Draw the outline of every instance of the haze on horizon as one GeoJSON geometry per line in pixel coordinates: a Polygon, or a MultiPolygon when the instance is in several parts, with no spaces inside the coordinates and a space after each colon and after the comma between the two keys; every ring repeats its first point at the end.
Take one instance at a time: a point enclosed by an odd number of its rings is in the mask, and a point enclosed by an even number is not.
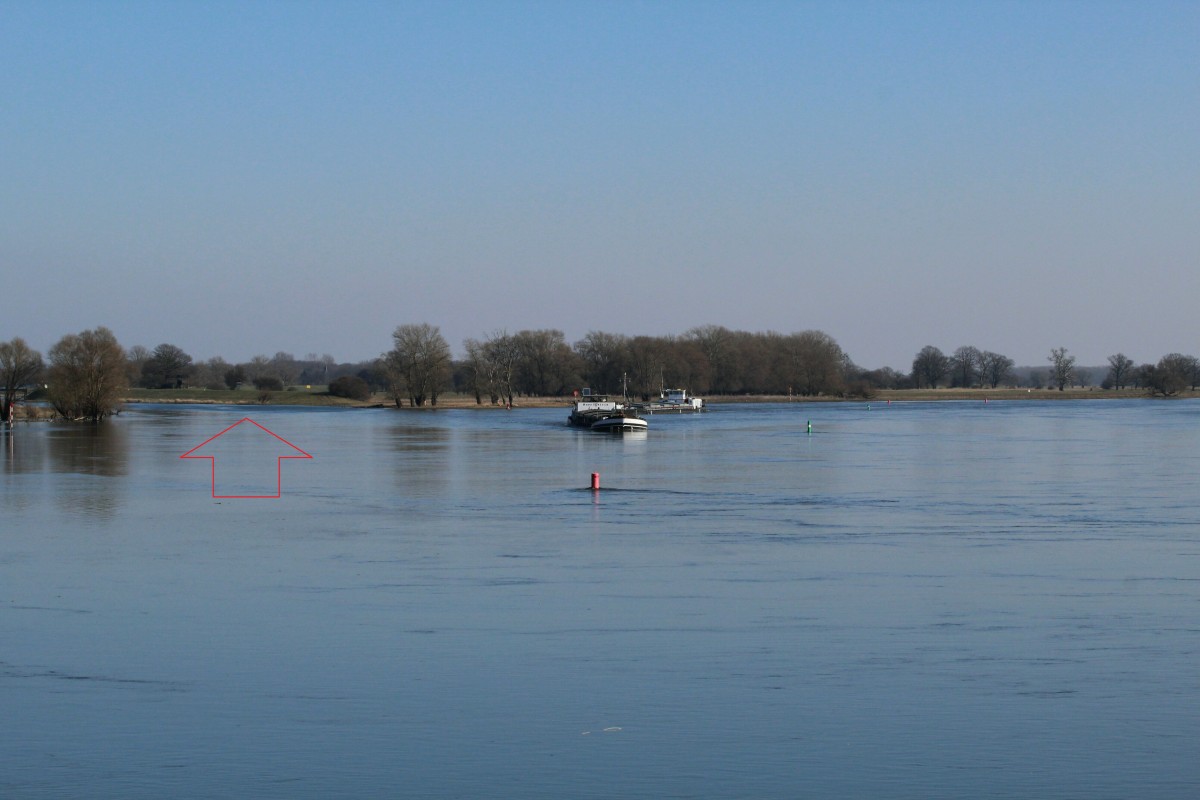
{"type": "Polygon", "coordinates": [[[1200,3],[632,3],[20,3],[0,1],[0,341],[20,335],[44,353],[61,335],[106,324],[125,346],[176,343],[198,358],[246,359],[256,352],[328,352],[347,362],[386,351],[395,325],[412,322],[437,324],[453,347],[499,329],[558,328],[573,342],[591,330],[663,336],[708,323],[751,331],[825,330],[860,366],[907,368],[921,346],[978,346],[1036,366],[1061,345],[1090,366],[1121,350],[1139,362],[1199,349],[1193,305],[1199,293],[1200,3]]]}

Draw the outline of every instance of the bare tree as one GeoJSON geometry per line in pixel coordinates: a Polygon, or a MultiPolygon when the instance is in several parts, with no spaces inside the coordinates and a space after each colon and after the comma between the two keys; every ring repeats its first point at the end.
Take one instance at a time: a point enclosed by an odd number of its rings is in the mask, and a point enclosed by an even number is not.
{"type": "Polygon", "coordinates": [[[709,382],[712,392],[727,393],[731,391],[731,373],[733,366],[733,360],[731,344],[732,336],[731,332],[723,326],[705,325],[688,330],[682,337],[695,342],[702,352],[709,377],[709,382]]]}
{"type": "Polygon", "coordinates": [[[511,406],[516,389],[517,374],[521,359],[521,348],[517,337],[500,330],[494,332],[483,340],[468,338],[463,344],[467,357],[461,366],[465,379],[465,388],[475,396],[477,404],[481,404],[484,394],[488,397],[490,403],[495,405],[503,401],[511,406]]]}
{"type": "Polygon", "coordinates": [[[911,388],[911,377],[892,368],[887,366],[873,370],[865,370],[860,372],[858,379],[874,389],[894,389],[911,388]]]}
{"type": "Polygon", "coordinates": [[[1188,380],[1190,389],[1194,391],[1200,383],[1200,359],[1193,356],[1186,356],[1188,369],[1188,380]]]}
{"type": "Polygon", "coordinates": [[[81,419],[97,422],[115,412],[118,407],[121,395],[128,385],[125,369],[125,353],[110,330],[104,327],[65,336],[49,350],[49,379],[51,403],[59,414],[68,419],[81,419]]]}
{"type": "Polygon", "coordinates": [[[236,365],[226,370],[223,375],[223,381],[228,389],[234,390],[246,382],[249,378],[244,365],[236,365]]]}
{"type": "Polygon", "coordinates": [[[126,351],[126,363],[127,379],[130,385],[140,385],[144,366],[151,356],[151,352],[145,347],[141,345],[135,345],[126,351]]]}
{"type": "Polygon", "coordinates": [[[493,333],[485,343],[486,357],[492,365],[501,400],[512,406],[516,389],[516,378],[520,357],[520,349],[516,338],[502,330],[493,333]]]}
{"type": "Polygon", "coordinates": [[[643,336],[635,336],[630,339],[627,346],[628,362],[628,369],[623,378],[623,390],[627,386],[630,396],[648,400],[661,389],[666,360],[663,340],[657,337],[643,336]]]}
{"type": "Polygon", "coordinates": [[[1003,382],[1010,380],[1015,363],[1012,359],[997,353],[989,351],[985,351],[980,355],[982,380],[991,388],[996,388],[1003,382]]]}
{"type": "Polygon", "coordinates": [[[1149,371],[1148,387],[1152,393],[1170,396],[1177,394],[1191,385],[1192,375],[1197,366],[1195,358],[1177,353],[1172,353],[1162,357],[1158,363],[1149,371]]]}
{"type": "Polygon", "coordinates": [[[772,383],[772,374],[782,358],[780,354],[786,349],[785,341],[789,338],[775,332],[757,333],[742,331],[730,331],[724,355],[725,361],[722,380],[726,393],[767,393],[772,383]]]}
{"type": "Polygon", "coordinates": [[[143,363],[139,383],[146,388],[179,388],[193,372],[192,357],[176,345],[163,343],[156,347],[153,352],[143,363]]]}
{"type": "Polygon", "coordinates": [[[566,343],[562,332],[557,329],[523,330],[513,337],[519,360],[517,372],[520,390],[530,395],[544,396],[561,394],[572,379],[577,379],[577,356],[566,343]]]}
{"type": "Polygon", "coordinates": [[[592,331],[574,345],[575,351],[582,360],[583,379],[589,387],[603,394],[615,393],[621,385],[622,375],[629,371],[629,338],[623,335],[592,331]]]}
{"type": "Polygon", "coordinates": [[[293,354],[283,351],[277,351],[270,361],[271,369],[284,386],[295,384],[300,374],[301,370],[295,359],[293,354]]]}
{"type": "Polygon", "coordinates": [[[251,381],[257,380],[268,377],[279,377],[274,370],[271,360],[264,354],[259,354],[252,357],[249,362],[239,365],[243,370],[247,379],[251,381]]]}
{"type": "Polygon", "coordinates": [[[423,406],[427,400],[436,405],[438,395],[446,383],[449,376],[451,358],[449,346],[437,327],[426,323],[399,325],[393,333],[394,348],[383,355],[383,361],[389,375],[393,396],[398,408],[402,403],[402,398],[407,396],[414,408],[423,406]]]}
{"type": "Polygon", "coordinates": [[[15,398],[17,391],[37,377],[44,367],[40,353],[30,348],[22,338],[18,337],[8,342],[0,343],[0,388],[4,391],[0,404],[0,422],[13,423],[15,412],[15,398]]]}
{"type": "Polygon", "coordinates": [[[982,355],[978,349],[972,346],[964,346],[956,349],[950,360],[950,369],[952,376],[952,385],[957,387],[968,388],[974,387],[981,372],[982,355]]]}
{"type": "Polygon", "coordinates": [[[1071,385],[1075,376],[1075,357],[1068,355],[1066,347],[1061,347],[1052,350],[1047,360],[1051,362],[1050,381],[1051,385],[1057,387],[1059,391],[1063,391],[1067,385],[1071,385]]]}
{"type": "Polygon", "coordinates": [[[1128,382],[1135,365],[1133,361],[1120,352],[1108,357],[1109,370],[1106,382],[1116,389],[1123,389],[1128,382]]]}
{"type": "Polygon", "coordinates": [[[211,390],[218,390],[226,388],[224,377],[227,372],[232,369],[232,365],[218,355],[194,366],[194,371],[191,378],[195,384],[211,390]]]}
{"type": "Polygon", "coordinates": [[[498,396],[494,389],[494,378],[485,354],[483,342],[469,337],[463,343],[466,358],[461,367],[464,378],[464,388],[474,396],[477,404],[481,404],[484,393],[488,395],[492,404],[497,404],[498,396]]]}
{"type": "Polygon", "coordinates": [[[704,361],[699,347],[696,342],[677,337],[669,336],[666,342],[668,359],[663,377],[666,383],[666,388],[682,388],[697,392],[704,392],[708,390],[708,372],[702,362],[704,361]]]}
{"type": "Polygon", "coordinates": [[[915,388],[936,388],[937,384],[945,377],[949,370],[950,360],[939,348],[932,346],[925,346],[915,357],[912,366],[912,372],[915,388]]]}
{"type": "Polygon", "coordinates": [[[788,367],[787,384],[798,394],[807,396],[828,395],[842,395],[846,389],[845,374],[849,362],[843,351],[833,338],[821,331],[809,330],[782,337],[782,351],[788,367]]]}

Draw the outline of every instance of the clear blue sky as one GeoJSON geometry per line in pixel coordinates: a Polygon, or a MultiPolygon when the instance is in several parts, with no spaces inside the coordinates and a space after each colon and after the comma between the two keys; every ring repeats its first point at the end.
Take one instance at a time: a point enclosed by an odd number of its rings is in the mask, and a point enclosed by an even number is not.
{"type": "Polygon", "coordinates": [[[379,354],[400,322],[438,324],[453,346],[498,329],[560,328],[572,342],[591,330],[660,335],[708,323],[761,331],[825,330],[862,366],[908,368],[920,347],[972,345],[1005,353],[1021,364],[1043,364],[1051,347],[1065,346],[1090,365],[1119,350],[1142,362],[1175,350],[1200,355],[1200,2],[1004,2],[431,2],[0,2],[0,340],[20,335],[44,351],[62,334],[107,324],[125,345],[175,343],[198,358],[315,351],[351,361],[379,354]]]}

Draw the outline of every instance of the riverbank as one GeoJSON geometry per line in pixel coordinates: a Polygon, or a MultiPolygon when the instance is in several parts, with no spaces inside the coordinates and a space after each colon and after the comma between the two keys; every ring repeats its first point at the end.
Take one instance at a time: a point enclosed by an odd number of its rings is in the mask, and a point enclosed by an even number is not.
{"type": "MultiPolygon", "coordinates": [[[[1014,388],[967,389],[878,390],[872,397],[807,397],[779,395],[743,395],[711,396],[705,399],[709,405],[733,403],[842,402],[1012,401],[1035,400],[1096,400],[1150,398],[1143,389],[1108,390],[1092,387],[1063,390],[1014,388]]],[[[391,398],[383,394],[377,394],[362,402],[328,395],[324,387],[292,387],[285,391],[263,392],[252,389],[224,390],[189,389],[130,389],[123,400],[128,404],[147,403],[270,405],[357,408],[394,407],[391,398]]],[[[439,396],[437,408],[504,409],[501,405],[478,404],[472,395],[448,393],[439,396]]],[[[567,407],[573,399],[562,397],[519,397],[514,403],[517,408],[567,407]]],[[[1176,397],[1196,397],[1197,392],[1184,392],[1176,397]]]]}

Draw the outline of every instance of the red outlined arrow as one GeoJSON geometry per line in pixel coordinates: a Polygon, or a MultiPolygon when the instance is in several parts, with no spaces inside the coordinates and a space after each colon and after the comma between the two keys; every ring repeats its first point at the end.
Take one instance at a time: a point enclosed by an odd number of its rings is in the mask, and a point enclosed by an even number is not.
{"type": "Polygon", "coordinates": [[[248,417],[242,419],[219,432],[195,447],[180,455],[180,459],[207,459],[211,462],[212,482],[212,497],[218,499],[276,499],[281,497],[281,484],[282,460],[287,459],[313,459],[312,455],[304,451],[248,417]],[[297,453],[296,455],[282,455],[277,457],[277,490],[275,494],[245,495],[218,495],[216,488],[216,457],[211,455],[195,455],[197,451],[244,423],[249,423],[286,445],[297,453]]]}

